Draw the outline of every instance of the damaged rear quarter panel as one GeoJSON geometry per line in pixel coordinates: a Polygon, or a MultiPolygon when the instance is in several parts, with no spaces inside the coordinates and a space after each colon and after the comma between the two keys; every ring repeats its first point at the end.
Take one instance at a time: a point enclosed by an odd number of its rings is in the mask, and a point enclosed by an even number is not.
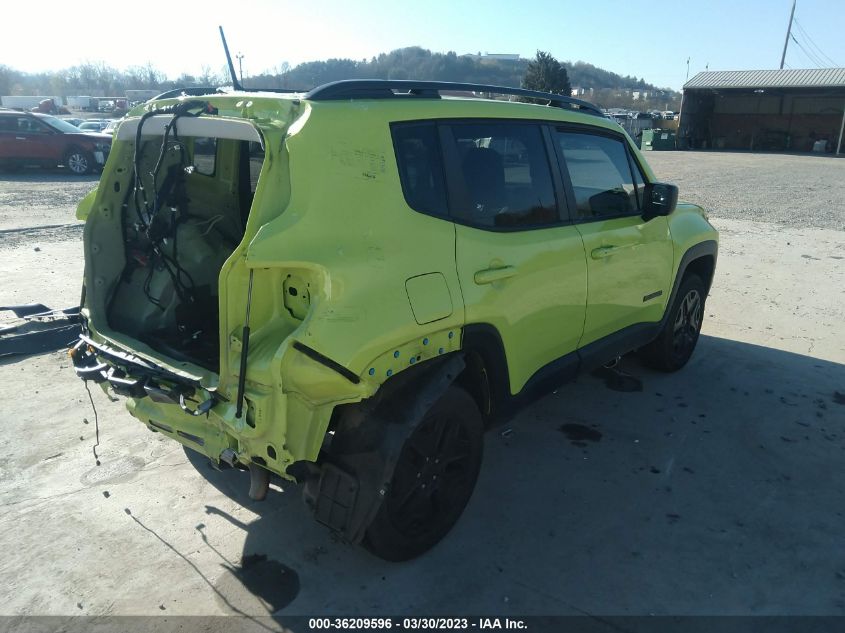
{"type": "Polygon", "coordinates": [[[319,363],[288,350],[291,360],[281,366],[281,385],[313,403],[324,402],[337,387],[335,402],[370,396],[388,377],[417,362],[457,346],[464,313],[454,263],[454,226],[449,222],[409,210],[401,191],[389,126],[390,116],[381,104],[361,103],[354,107],[374,110],[354,127],[348,125],[348,104],[309,103],[308,125],[292,125],[286,144],[290,160],[291,198],[285,212],[261,228],[248,247],[246,264],[251,268],[283,271],[279,281],[291,273],[309,281],[310,311],[291,336],[360,376],[362,381],[358,388],[333,382],[345,378],[324,376],[325,367],[315,368],[312,378],[306,369],[319,363]],[[406,289],[406,280],[430,273],[442,275],[453,310],[447,316],[423,325],[416,323],[406,289]],[[433,345],[433,336],[443,331],[443,344],[433,345]]]}

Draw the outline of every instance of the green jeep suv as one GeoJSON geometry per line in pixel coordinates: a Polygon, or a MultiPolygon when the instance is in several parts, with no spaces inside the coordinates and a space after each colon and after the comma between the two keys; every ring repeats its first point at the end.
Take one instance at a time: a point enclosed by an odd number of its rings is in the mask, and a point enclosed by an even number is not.
{"type": "Polygon", "coordinates": [[[302,483],[303,497],[319,522],[386,559],[404,560],[428,550],[454,526],[472,494],[481,463],[483,429],[535,395],[636,349],[656,368],[672,371],[685,365],[696,344],[717,255],[717,234],[699,207],[677,203],[677,187],[658,182],[629,136],[591,104],[557,95],[508,88],[431,82],[366,80],[330,83],[308,92],[173,92],[135,108],[119,126],[100,185],[78,207],[85,224],[84,333],[71,352],[78,375],[127,398],[128,411],[145,425],[224,465],[250,470],[250,497],[264,498],[271,474],[302,483]],[[493,94],[522,98],[522,102],[488,98],[493,94]]]}

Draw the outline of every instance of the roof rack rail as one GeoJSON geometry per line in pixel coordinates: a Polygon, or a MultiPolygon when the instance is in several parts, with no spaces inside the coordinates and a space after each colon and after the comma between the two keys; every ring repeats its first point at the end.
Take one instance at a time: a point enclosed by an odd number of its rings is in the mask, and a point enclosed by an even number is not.
{"type": "Polygon", "coordinates": [[[550,106],[579,111],[604,117],[604,113],[595,105],[585,101],[557,94],[518,88],[478,84],[432,81],[398,80],[345,80],[332,82],[316,87],[303,97],[310,100],[381,99],[401,97],[439,98],[442,91],[485,93],[525,97],[549,101],[550,106]]]}

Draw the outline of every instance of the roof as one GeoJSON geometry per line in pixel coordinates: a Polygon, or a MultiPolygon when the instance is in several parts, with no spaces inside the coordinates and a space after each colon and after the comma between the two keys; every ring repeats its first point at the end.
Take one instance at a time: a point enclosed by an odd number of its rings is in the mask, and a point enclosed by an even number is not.
{"type": "Polygon", "coordinates": [[[684,84],[683,89],[715,89],[798,88],[823,88],[838,87],[845,88],[845,68],[829,68],[827,69],[791,69],[769,70],[719,71],[700,72],[684,84]]]}

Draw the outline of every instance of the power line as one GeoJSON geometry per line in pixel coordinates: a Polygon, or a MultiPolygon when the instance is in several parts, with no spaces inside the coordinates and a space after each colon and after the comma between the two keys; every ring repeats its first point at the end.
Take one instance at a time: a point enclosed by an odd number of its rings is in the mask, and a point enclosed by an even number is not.
{"type": "Polygon", "coordinates": [[[834,60],[824,53],[811,37],[807,31],[803,27],[799,22],[798,18],[795,18],[795,23],[799,30],[802,36],[808,44],[813,48],[825,59],[831,64],[836,67],[840,66],[834,60]]]}
{"type": "Polygon", "coordinates": [[[806,44],[812,48],[817,53],[828,62],[834,66],[838,66],[838,64],[822,51],[809,34],[798,21],[796,17],[795,21],[800,33],[806,44]]]}
{"type": "Polygon", "coordinates": [[[802,42],[809,48],[809,52],[811,53],[813,58],[821,69],[828,66],[828,62],[827,62],[811,47],[810,47],[806,40],[802,38],[802,42]]]}
{"type": "Polygon", "coordinates": [[[792,40],[804,53],[810,61],[814,64],[819,67],[824,67],[825,63],[816,58],[815,56],[805,49],[803,45],[795,38],[794,34],[791,34],[790,36],[792,40]]]}

